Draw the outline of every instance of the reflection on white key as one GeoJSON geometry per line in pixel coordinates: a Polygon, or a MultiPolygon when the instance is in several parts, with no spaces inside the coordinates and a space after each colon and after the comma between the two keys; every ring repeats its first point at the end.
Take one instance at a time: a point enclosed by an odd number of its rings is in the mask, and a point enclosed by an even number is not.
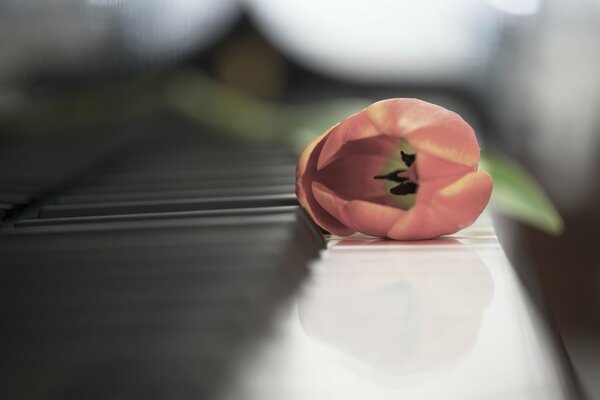
{"type": "Polygon", "coordinates": [[[298,303],[300,322],[309,336],[320,340],[345,353],[374,371],[395,375],[412,374],[430,370],[456,361],[472,347],[478,335],[483,312],[489,304],[493,294],[492,277],[475,252],[452,249],[433,250],[425,257],[421,251],[389,252],[356,255],[352,252],[336,254],[342,246],[332,248],[330,256],[316,266],[315,279],[298,303]]]}
{"type": "Polygon", "coordinates": [[[489,218],[484,216],[473,226],[453,236],[432,241],[414,242],[379,241],[367,238],[332,239],[322,258],[312,266],[312,274],[304,289],[281,316],[276,333],[241,364],[238,380],[223,397],[227,399],[556,399],[567,398],[562,371],[545,332],[518,281],[497,240],[489,218]]]}

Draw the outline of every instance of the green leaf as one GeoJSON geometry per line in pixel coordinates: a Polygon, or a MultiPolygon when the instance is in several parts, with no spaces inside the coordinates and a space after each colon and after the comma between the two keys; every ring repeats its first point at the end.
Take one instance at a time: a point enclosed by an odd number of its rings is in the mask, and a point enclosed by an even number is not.
{"type": "Polygon", "coordinates": [[[281,125],[286,127],[287,136],[286,140],[293,150],[299,154],[310,141],[330,127],[366,107],[370,102],[364,99],[355,99],[347,98],[324,101],[310,105],[298,105],[285,107],[281,107],[280,117],[284,121],[281,125]]]}
{"type": "Polygon", "coordinates": [[[559,235],[564,229],[564,222],[560,215],[539,184],[523,168],[513,161],[500,156],[482,152],[481,168],[487,171],[492,175],[494,182],[492,201],[496,209],[501,213],[553,235],[559,235]]]}
{"type": "Polygon", "coordinates": [[[179,112],[203,124],[218,128],[224,132],[245,140],[272,140],[280,128],[278,126],[278,109],[272,104],[261,100],[221,83],[198,71],[181,71],[167,80],[164,90],[167,103],[171,105],[175,111],[179,112]]]}

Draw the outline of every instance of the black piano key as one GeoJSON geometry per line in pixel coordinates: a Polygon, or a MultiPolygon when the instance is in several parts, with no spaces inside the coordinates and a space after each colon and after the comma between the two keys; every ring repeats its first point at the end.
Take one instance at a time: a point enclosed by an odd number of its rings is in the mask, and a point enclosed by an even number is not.
{"type": "Polygon", "coordinates": [[[166,170],[155,173],[149,174],[143,172],[125,173],[113,173],[104,175],[90,176],[85,182],[110,184],[121,183],[159,183],[165,181],[188,181],[196,179],[201,179],[242,178],[279,177],[293,175],[295,171],[295,164],[289,164],[287,165],[277,165],[251,166],[247,167],[242,165],[230,166],[219,168],[213,168],[209,165],[205,165],[206,168],[198,168],[193,170],[179,171],[170,171],[166,170]]]}
{"type": "MultiPolygon", "coordinates": [[[[147,214],[131,214],[85,217],[37,219],[23,220],[16,223],[15,227],[17,231],[42,232],[54,231],[54,232],[102,229],[106,229],[106,224],[110,223],[111,230],[119,226],[123,228],[133,228],[136,223],[143,228],[149,227],[152,221],[168,220],[170,225],[177,224],[177,220],[186,220],[185,224],[193,224],[193,220],[200,218],[209,219],[216,217],[226,217],[242,224],[242,218],[253,216],[286,215],[292,215],[297,224],[297,228],[303,231],[302,239],[311,243],[315,248],[320,249],[325,247],[326,243],[324,238],[320,231],[314,224],[308,215],[298,206],[283,206],[279,207],[266,207],[231,209],[226,209],[186,212],[178,212],[147,214]]],[[[264,217],[258,221],[265,222],[264,217]]]]}
{"type": "Polygon", "coordinates": [[[73,225],[97,223],[110,222],[121,222],[147,220],[174,219],[222,216],[268,215],[295,212],[299,206],[277,206],[275,207],[258,207],[252,208],[224,209],[193,211],[154,213],[125,214],[117,215],[93,216],[57,218],[33,219],[22,219],[14,223],[15,228],[22,228],[39,226],[58,225],[73,225]]]}
{"type": "Polygon", "coordinates": [[[180,199],[127,202],[114,202],[68,205],[48,205],[41,208],[40,213],[41,218],[75,217],[80,216],[125,214],[142,213],[183,211],[206,210],[228,208],[271,207],[293,205],[298,203],[294,194],[283,194],[281,195],[264,195],[186,199],[180,199]]]}
{"type": "Polygon", "coordinates": [[[25,194],[5,192],[0,191],[0,203],[17,205],[21,205],[29,203],[31,201],[31,197],[25,194]]]}
{"type": "Polygon", "coordinates": [[[256,186],[217,188],[209,188],[189,190],[169,190],[133,192],[129,190],[118,193],[104,194],[78,194],[60,196],[55,202],[59,204],[75,204],[98,203],[109,202],[132,201],[158,200],[165,199],[181,199],[211,197],[233,197],[253,195],[261,195],[284,194],[294,193],[295,188],[294,185],[276,185],[270,186],[263,185],[256,186]]]}
{"type": "Polygon", "coordinates": [[[38,144],[31,140],[21,142],[2,139],[0,147],[0,203],[11,205],[10,213],[5,209],[0,218],[7,218],[19,212],[27,205],[37,201],[44,196],[53,193],[61,189],[69,182],[87,170],[103,157],[114,147],[116,142],[121,143],[128,135],[124,135],[115,142],[110,134],[99,137],[90,138],[92,142],[87,141],[49,144],[51,143],[38,144]]]}
{"type": "MultiPolygon", "coordinates": [[[[58,371],[72,377],[62,381],[64,393],[81,378],[72,378],[76,371],[93,371],[106,360],[126,359],[150,369],[171,360],[195,363],[199,368],[224,371],[215,375],[216,380],[225,373],[227,359],[234,356],[238,347],[254,333],[262,331],[282,288],[294,287],[293,280],[281,273],[289,270],[294,258],[284,244],[292,238],[286,234],[295,223],[288,222],[283,225],[275,223],[258,230],[249,225],[240,233],[237,225],[208,229],[193,227],[182,229],[155,228],[138,232],[144,237],[136,241],[128,240],[132,230],[99,232],[7,234],[1,242],[9,263],[0,268],[3,275],[0,312],[7,327],[4,331],[4,342],[11,345],[2,362],[10,366],[18,381],[25,375],[29,379],[42,378],[47,370],[58,371]],[[235,246],[235,240],[255,242],[253,246],[235,246]],[[45,367],[36,372],[40,356],[45,367]],[[32,252],[30,244],[39,243],[36,250],[32,252]],[[29,245],[14,245],[25,240],[29,245]],[[23,256],[31,257],[29,261],[22,261],[23,256]]],[[[136,386],[127,374],[125,387],[115,392],[121,395],[136,386]]],[[[210,394],[215,382],[196,382],[199,388],[210,394]]],[[[185,368],[176,375],[183,376],[192,371],[185,368]]],[[[161,389],[169,386],[163,379],[159,379],[161,389]]],[[[296,270],[301,269],[305,262],[296,263],[296,270]]]]}
{"type": "MultiPolygon", "coordinates": [[[[4,321],[0,384],[4,396],[38,399],[55,398],[209,398],[225,381],[227,373],[245,345],[269,328],[276,307],[298,288],[308,271],[307,265],[326,244],[320,232],[297,203],[293,193],[295,158],[276,145],[258,146],[216,139],[168,119],[166,123],[152,124],[138,142],[114,154],[109,161],[83,174],[82,169],[97,154],[89,149],[54,164],[52,153],[43,148],[37,149],[38,163],[19,163],[18,179],[0,180],[3,191],[37,200],[50,190],[54,196],[29,206],[27,221],[20,217],[0,229],[0,317],[4,321]],[[32,174],[35,185],[20,179],[32,174]],[[44,165],[49,165],[43,175],[35,172],[44,165]],[[49,176],[55,174],[57,183],[50,184],[49,176]],[[34,219],[36,209],[42,218],[34,219]]],[[[9,205],[23,198],[10,198],[9,205]]]]}
{"type": "Polygon", "coordinates": [[[0,254],[5,248],[15,254],[21,249],[25,250],[17,257],[13,257],[13,263],[27,263],[32,254],[34,258],[43,251],[58,252],[67,251],[74,255],[81,251],[83,257],[93,249],[102,248],[118,250],[124,247],[131,248],[135,246],[146,256],[152,255],[154,247],[163,248],[169,246],[170,251],[180,254],[183,246],[198,246],[204,244],[211,246],[223,245],[230,246],[228,251],[235,253],[251,246],[267,251],[272,245],[279,246],[277,243],[280,238],[289,239],[290,234],[294,234],[292,243],[299,249],[288,249],[290,260],[294,255],[303,261],[317,256],[324,243],[321,235],[306,222],[303,212],[296,212],[292,214],[234,217],[201,218],[172,220],[144,220],[80,225],[44,226],[18,229],[13,236],[29,236],[26,241],[21,238],[14,240],[4,240],[0,242],[0,254]],[[74,233],[78,235],[78,241],[65,240],[74,233]],[[48,233],[53,235],[41,239],[35,233],[48,233]],[[253,235],[259,235],[262,245],[258,246],[253,235]],[[231,249],[231,243],[238,243],[231,249]],[[189,231],[195,232],[190,236],[189,231]],[[276,230],[274,224],[279,226],[276,230]]]}
{"type": "Polygon", "coordinates": [[[4,203],[0,203],[0,220],[4,219],[9,211],[15,207],[11,204],[4,203]]]}
{"type": "MultiPolygon", "coordinates": [[[[259,214],[238,216],[208,216],[197,218],[142,219],[131,221],[115,221],[109,222],[69,225],[46,225],[10,230],[5,230],[0,233],[0,250],[6,246],[17,249],[21,246],[25,247],[34,245],[46,248],[77,248],[77,242],[86,241],[101,241],[106,238],[108,242],[119,243],[118,240],[125,240],[129,243],[139,243],[142,247],[146,244],[142,241],[138,241],[132,234],[157,238],[164,241],[158,244],[183,243],[175,241],[180,237],[187,238],[189,230],[202,235],[191,236],[190,239],[206,240],[203,235],[206,234],[208,240],[227,240],[226,233],[230,231],[242,235],[246,233],[275,225],[279,225],[282,229],[287,230],[290,225],[297,226],[298,215],[294,212],[289,213],[276,213],[264,215],[259,214]],[[64,241],[61,235],[70,235],[74,232],[80,233],[76,241],[64,241]],[[38,235],[43,233],[50,234],[43,237],[38,235]],[[168,234],[156,234],[162,231],[168,234]]],[[[256,240],[251,235],[246,239],[250,241],[256,240]]],[[[245,239],[241,235],[240,240],[245,239]]]]}
{"type": "Polygon", "coordinates": [[[0,193],[11,193],[21,195],[34,197],[39,195],[41,191],[40,187],[36,185],[21,183],[23,182],[17,183],[13,183],[11,184],[0,181],[0,193]]]}
{"type": "MultiPolygon", "coordinates": [[[[240,166],[258,171],[269,167],[278,166],[286,167],[295,164],[295,157],[283,156],[279,154],[274,156],[255,153],[246,149],[237,154],[226,152],[221,153],[217,151],[205,152],[195,147],[187,157],[178,151],[174,153],[172,160],[157,159],[156,154],[147,154],[142,158],[135,159],[130,156],[121,159],[89,176],[101,178],[116,174],[120,176],[128,175],[129,177],[169,173],[180,174],[193,171],[200,166],[212,169],[229,169],[240,166]]],[[[166,150],[161,150],[163,157],[166,150]]]]}
{"type": "Polygon", "coordinates": [[[169,181],[150,183],[125,182],[113,184],[94,183],[92,184],[82,184],[69,190],[65,195],[92,195],[96,194],[101,195],[128,193],[134,193],[160,191],[189,190],[241,188],[264,186],[269,185],[273,186],[288,185],[293,185],[295,180],[293,175],[287,175],[285,176],[278,176],[255,178],[257,177],[250,177],[242,179],[233,177],[206,178],[180,181],[169,181]]]}

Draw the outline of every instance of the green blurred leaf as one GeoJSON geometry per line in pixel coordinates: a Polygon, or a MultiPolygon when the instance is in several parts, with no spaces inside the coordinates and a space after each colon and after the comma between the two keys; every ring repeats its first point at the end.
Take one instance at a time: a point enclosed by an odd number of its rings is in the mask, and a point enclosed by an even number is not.
{"type": "Polygon", "coordinates": [[[564,229],[564,222],[560,215],[539,184],[523,168],[513,161],[503,157],[486,152],[482,153],[481,167],[492,175],[494,182],[494,187],[492,195],[492,201],[498,211],[508,216],[553,235],[559,235],[564,229]]]}
{"type": "Polygon", "coordinates": [[[284,121],[282,125],[286,127],[287,136],[286,140],[291,147],[299,155],[306,145],[327,129],[353,114],[364,108],[369,104],[368,100],[362,99],[346,98],[324,101],[310,105],[301,105],[282,107],[282,111],[281,115],[284,121]]]}
{"type": "Polygon", "coordinates": [[[308,105],[284,105],[269,101],[263,100],[219,82],[199,71],[188,70],[176,73],[167,80],[164,89],[165,98],[174,110],[199,122],[220,129],[225,132],[247,140],[278,140],[286,142],[294,151],[299,152],[315,137],[334,124],[367,106],[369,102],[363,99],[334,99],[308,105]]]}
{"type": "Polygon", "coordinates": [[[272,139],[280,129],[278,125],[278,111],[275,106],[221,83],[198,71],[181,71],[167,80],[164,90],[167,102],[177,111],[203,124],[208,125],[246,140],[267,140],[272,139]]]}

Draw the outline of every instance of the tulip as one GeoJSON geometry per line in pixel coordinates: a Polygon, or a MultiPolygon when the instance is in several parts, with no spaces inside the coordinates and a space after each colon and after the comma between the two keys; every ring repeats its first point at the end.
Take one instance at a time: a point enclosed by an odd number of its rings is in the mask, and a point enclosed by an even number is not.
{"type": "Polygon", "coordinates": [[[459,115],[440,106],[416,99],[397,98],[379,101],[342,121],[324,132],[306,147],[299,159],[296,170],[296,193],[300,203],[318,225],[327,231],[344,237],[357,232],[376,237],[385,237],[398,240],[423,240],[454,233],[472,224],[486,207],[492,191],[492,178],[488,173],[477,170],[480,151],[474,131],[459,115]]]}

